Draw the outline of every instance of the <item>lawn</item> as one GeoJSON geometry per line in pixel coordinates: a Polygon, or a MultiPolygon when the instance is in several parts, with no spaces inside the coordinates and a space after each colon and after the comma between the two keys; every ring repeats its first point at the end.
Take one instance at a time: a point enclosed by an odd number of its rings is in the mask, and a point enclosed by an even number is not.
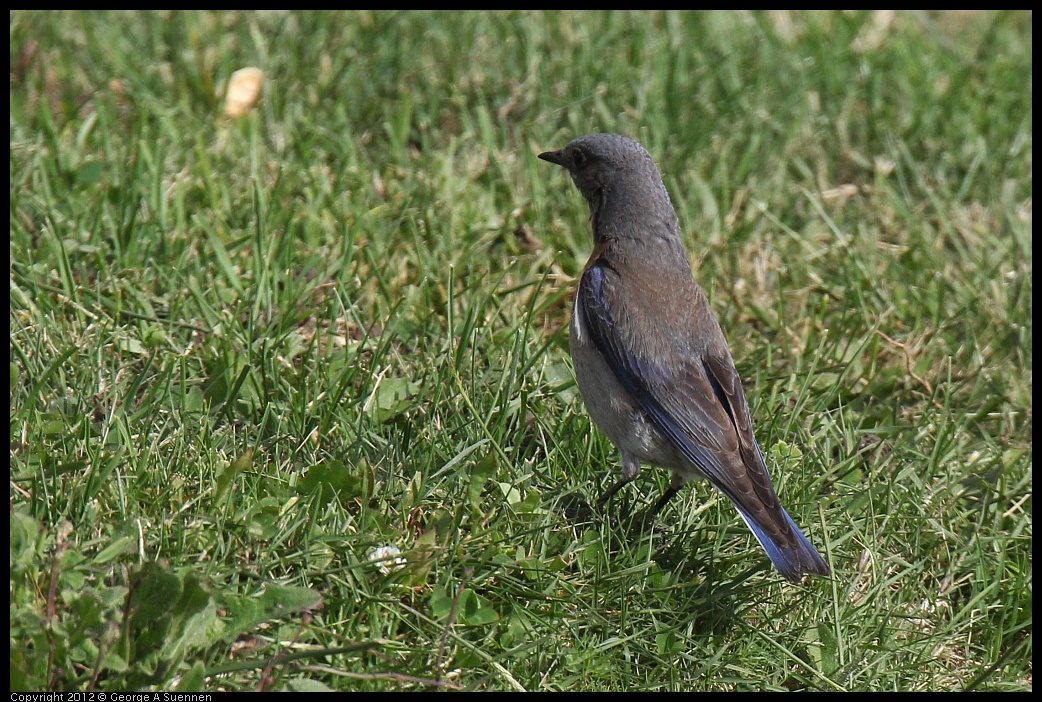
{"type": "Polygon", "coordinates": [[[230,690],[1030,690],[1032,686],[1032,14],[1005,12],[636,13],[594,12],[107,13],[10,13],[11,689],[27,691],[230,690]],[[638,138],[661,166],[696,274],[722,323],[749,398],[757,434],[783,503],[830,563],[833,576],[789,584],[773,568],[726,498],[704,483],[689,484],[652,523],[642,516],[668,485],[668,473],[648,468],[601,510],[584,509],[620,475],[616,449],[591,425],[573,378],[566,337],[575,281],[592,247],[587,206],[564,172],[535,156],[600,130],[638,138]],[[226,115],[225,92],[233,72],[250,65],[264,71],[263,95],[244,115],[226,115]]]}

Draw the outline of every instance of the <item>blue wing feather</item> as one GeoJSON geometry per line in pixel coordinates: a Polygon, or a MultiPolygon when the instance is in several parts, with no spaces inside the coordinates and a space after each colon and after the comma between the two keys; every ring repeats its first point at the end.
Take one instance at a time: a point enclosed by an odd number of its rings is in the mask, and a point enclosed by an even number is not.
{"type": "MultiPolygon", "coordinates": [[[[795,545],[781,547],[758,522],[757,515],[743,505],[743,498],[730,487],[728,469],[711,449],[697,443],[670,412],[662,404],[651,389],[653,384],[668,384],[674,377],[672,371],[639,358],[623,346],[618,334],[614,333],[615,323],[604,298],[604,278],[612,270],[610,264],[602,260],[593,262],[583,274],[577,294],[583,296],[583,304],[577,306],[583,315],[584,326],[590,333],[593,343],[621,384],[646,412],[656,427],[676,445],[683,455],[697,467],[734,505],[777,569],[790,580],[799,581],[804,571],[827,572],[827,565],[788,513],[778,505],[795,537],[795,545]]],[[[734,421],[733,414],[721,387],[711,373],[706,373],[713,392],[734,421]]],[[[761,450],[756,446],[757,458],[762,462],[761,450]]]]}

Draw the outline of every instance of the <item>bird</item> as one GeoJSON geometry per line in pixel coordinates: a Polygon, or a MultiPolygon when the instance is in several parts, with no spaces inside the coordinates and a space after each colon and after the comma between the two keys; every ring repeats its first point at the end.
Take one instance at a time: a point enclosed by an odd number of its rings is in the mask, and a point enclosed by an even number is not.
{"type": "Polygon", "coordinates": [[[721,326],[693,273],[681,237],[679,221],[658,168],[649,152],[635,140],[620,134],[597,133],[577,138],[561,149],[538,154],[538,158],[565,168],[589,206],[594,249],[579,279],[570,322],[569,345],[578,387],[590,417],[621,453],[621,477],[597,500],[600,507],[640,473],[642,463],[671,470],[670,486],[651,509],[653,519],[690,479],[704,477],[730,500],[781,575],[793,582],[801,582],[805,574],[830,575],[829,566],[779,501],[755,436],[748,402],[721,326]]]}

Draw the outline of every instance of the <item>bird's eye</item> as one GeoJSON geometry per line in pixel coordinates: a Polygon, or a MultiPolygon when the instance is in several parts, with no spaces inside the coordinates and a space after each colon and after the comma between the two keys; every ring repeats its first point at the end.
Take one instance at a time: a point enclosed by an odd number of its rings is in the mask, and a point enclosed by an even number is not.
{"type": "Polygon", "coordinates": [[[573,158],[573,164],[575,169],[578,170],[582,169],[586,164],[588,159],[581,149],[574,149],[573,158]]]}

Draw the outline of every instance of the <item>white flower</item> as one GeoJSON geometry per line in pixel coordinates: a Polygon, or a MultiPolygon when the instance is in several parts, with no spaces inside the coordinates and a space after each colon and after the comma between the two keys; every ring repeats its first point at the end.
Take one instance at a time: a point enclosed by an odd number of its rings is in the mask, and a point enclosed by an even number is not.
{"type": "Polygon", "coordinates": [[[368,560],[372,562],[375,561],[378,569],[385,575],[404,566],[407,562],[405,558],[400,556],[401,550],[395,546],[381,546],[372,550],[368,556],[368,560]]]}

